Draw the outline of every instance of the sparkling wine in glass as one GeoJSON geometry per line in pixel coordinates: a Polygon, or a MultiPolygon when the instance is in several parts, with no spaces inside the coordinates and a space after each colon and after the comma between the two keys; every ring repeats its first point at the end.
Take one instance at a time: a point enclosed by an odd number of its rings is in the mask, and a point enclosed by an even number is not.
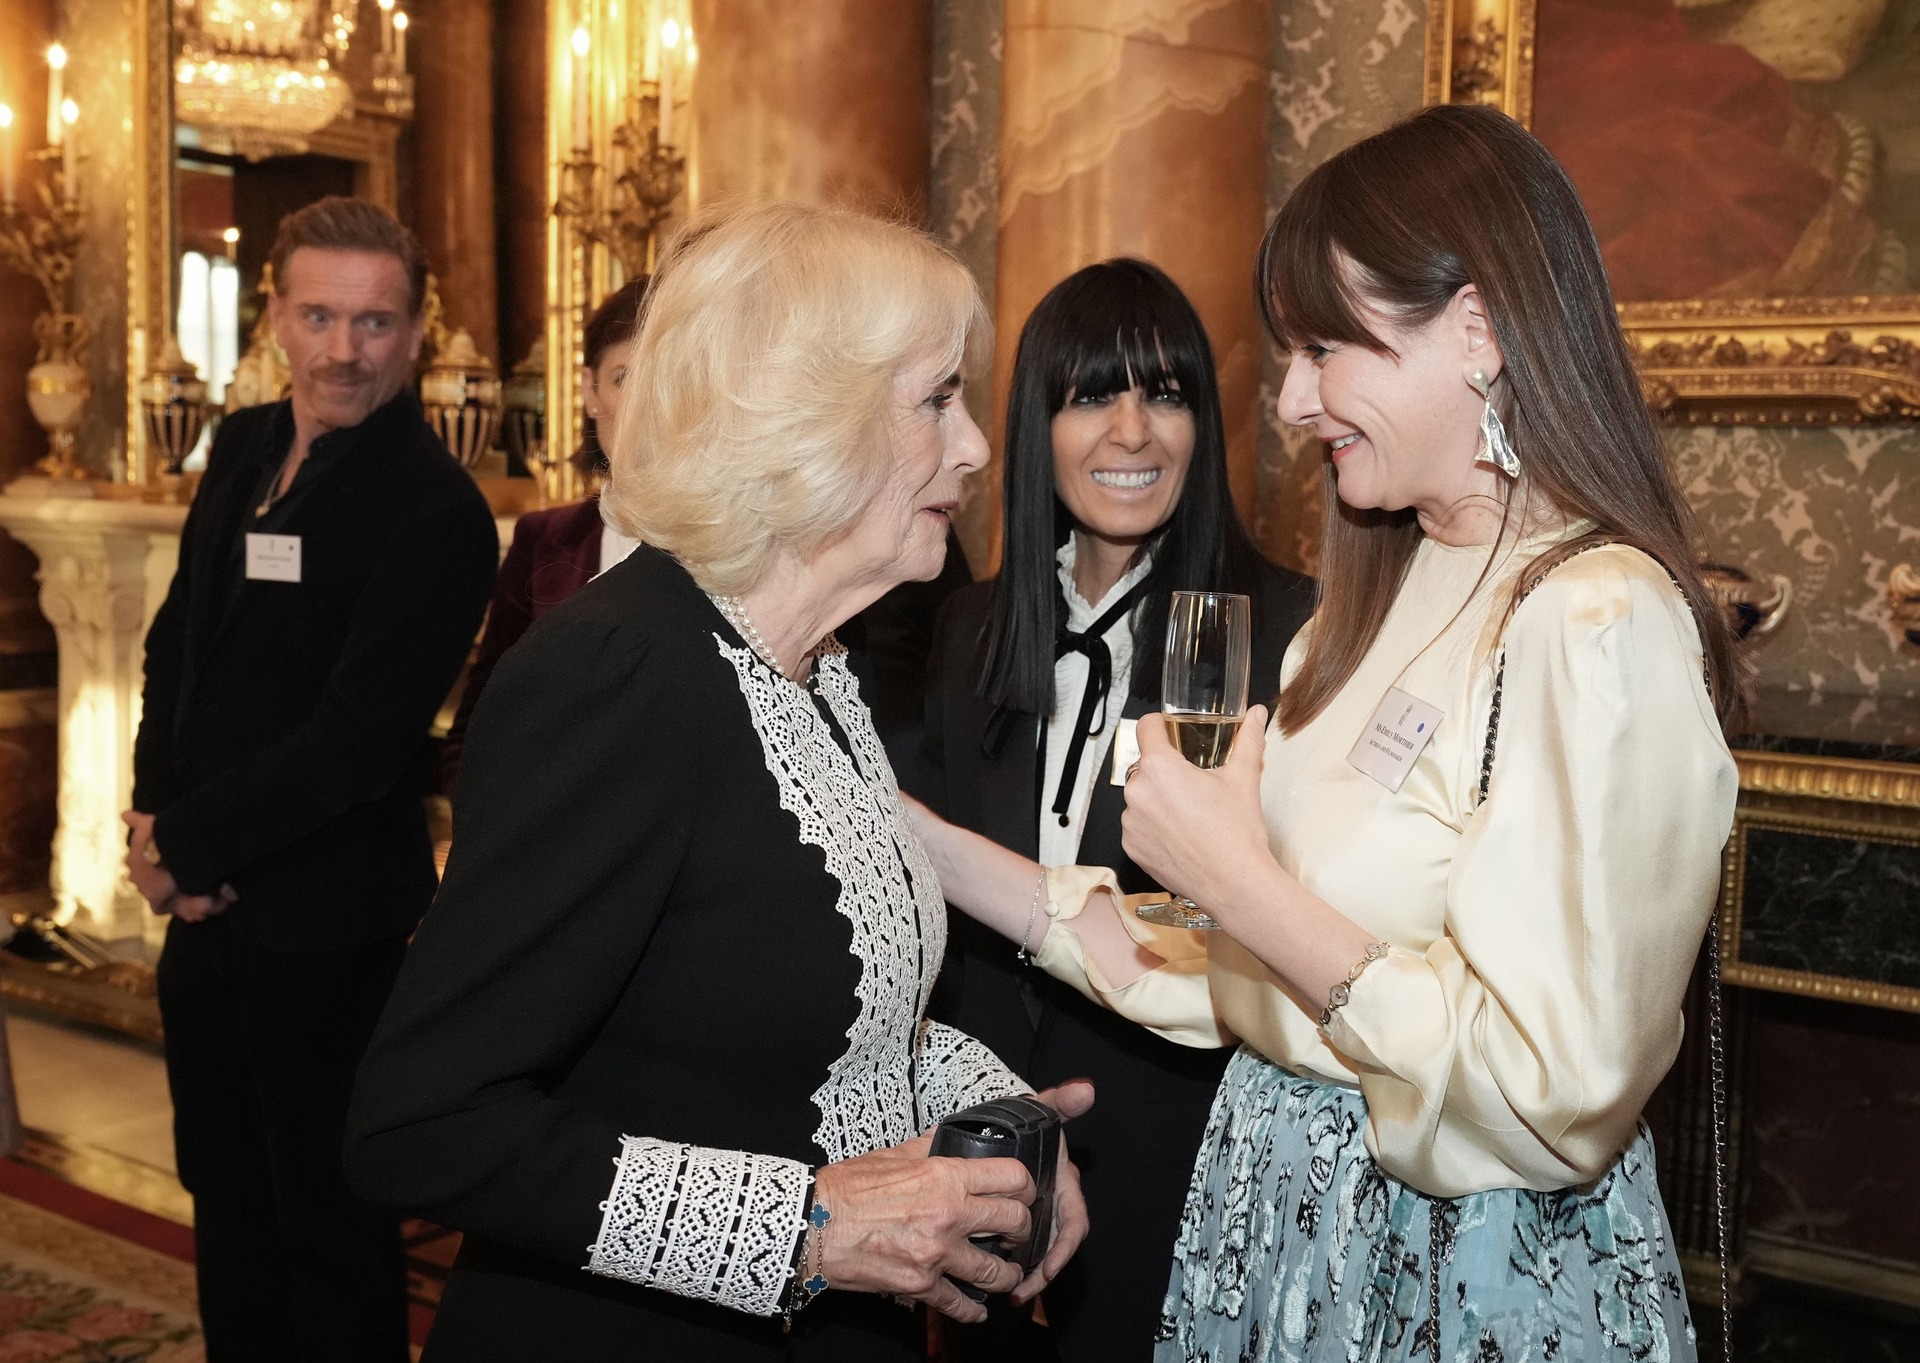
{"type": "MultiPolygon", "coordinates": [[[[1201,768],[1217,768],[1228,759],[1246,711],[1251,635],[1250,598],[1241,594],[1175,591],[1169,608],[1162,679],[1162,709],[1172,741],[1186,759],[1201,768]]],[[[1136,906],[1138,917],[1160,925],[1203,930],[1218,929],[1218,923],[1190,900],[1177,894],[1165,901],[1136,906]]]]}

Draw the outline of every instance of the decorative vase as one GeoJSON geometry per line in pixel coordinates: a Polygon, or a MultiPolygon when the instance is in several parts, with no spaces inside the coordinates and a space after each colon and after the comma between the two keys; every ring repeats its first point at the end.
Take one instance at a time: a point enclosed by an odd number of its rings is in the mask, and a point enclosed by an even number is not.
{"type": "Polygon", "coordinates": [[[427,419],[452,454],[468,469],[473,469],[490,448],[500,414],[502,386],[492,362],[480,354],[467,330],[461,327],[420,379],[418,388],[427,419]]]}
{"type": "Polygon", "coordinates": [[[138,390],[149,446],[159,459],[161,480],[168,501],[180,500],[184,491],[183,464],[196,446],[208,420],[207,387],[194,366],[184,358],[175,337],[169,336],[158,364],[141,381],[138,390]]]}
{"type": "Polygon", "coordinates": [[[64,350],[60,350],[30,368],[27,374],[27,400],[33,416],[49,435],[50,453],[35,466],[39,472],[52,479],[75,480],[87,477],[74,454],[75,434],[83,419],[90,394],[90,380],[85,368],[64,350]]]}
{"type": "Polygon", "coordinates": [[[503,387],[503,440],[510,458],[541,482],[543,497],[548,463],[546,401],[546,343],[542,337],[536,341],[526,356],[514,369],[503,387]]]}

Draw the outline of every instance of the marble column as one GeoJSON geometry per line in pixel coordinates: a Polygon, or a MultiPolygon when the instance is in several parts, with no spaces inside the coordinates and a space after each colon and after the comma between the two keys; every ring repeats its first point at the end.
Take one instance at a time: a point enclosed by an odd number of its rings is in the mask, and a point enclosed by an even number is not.
{"type": "Polygon", "coordinates": [[[483,354],[510,368],[513,361],[499,354],[494,182],[493,22],[490,0],[433,0],[414,9],[408,47],[416,82],[415,226],[438,278],[448,327],[466,327],[483,354]]]}
{"type": "Polygon", "coordinates": [[[546,234],[549,209],[546,164],[547,17],[544,7],[519,0],[495,0],[494,82],[498,134],[495,155],[497,206],[500,367],[504,374],[524,358],[534,342],[544,335],[546,319],[546,234]]]}
{"type": "MultiPolygon", "coordinates": [[[[1263,229],[1270,8],[1268,0],[1005,0],[996,287],[995,419],[1003,411],[1018,331],[1043,293],[1074,269],[1116,255],[1142,256],[1165,269],[1191,297],[1209,332],[1220,373],[1232,486],[1243,510],[1252,511],[1261,337],[1249,282],[1254,254],[1263,229]]],[[[990,558],[998,560],[998,525],[990,558]]]]}
{"type": "Polygon", "coordinates": [[[917,222],[925,218],[928,179],[931,37],[930,0],[811,0],[801,8],[781,0],[693,0],[693,26],[699,53],[694,98],[696,127],[692,193],[699,202],[732,195],[777,196],[902,212],[917,222]]]}
{"type": "Polygon", "coordinates": [[[188,508],[141,503],[0,493],[0,526],[39,555],[40,603],[57,636],[60,654],[57,707],[59,781],[51,876],[56,918],[108,941],[142,937],[156,945],[166,922],[153,916],[124,873],[125,830],[119,816],[131,801],[133,741],[140,722],[145,632],[164,598],[177,564],[179,532],[188,508]]]}

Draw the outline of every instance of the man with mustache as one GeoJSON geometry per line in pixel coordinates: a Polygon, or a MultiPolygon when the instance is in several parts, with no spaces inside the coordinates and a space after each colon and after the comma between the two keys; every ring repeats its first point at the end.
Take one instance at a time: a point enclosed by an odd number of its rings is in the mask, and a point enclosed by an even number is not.
{"type": "Polygon", "coordinates": [[[397,1219],[351,1198],[340,1165],[351,1079],[436,881],[420,792],[420,748],[479,625],[497,564],[498,541],[484,498],[427,425],[410,383],[423,340],[426,259],[413,235],[377,206],[329,197],[286,217],[273,247],[271,319],[291,366],[290,397],[226,417],[182,535],[178,572],[147,637],[144,711],[136,746],[128,873],[157,913],[171,916],[158,974],[180,1179],[194,1197],[199,1299],[210,1363],[305,1359],[403,1363],[408,1341],[404,1267],[397,1219]]]}

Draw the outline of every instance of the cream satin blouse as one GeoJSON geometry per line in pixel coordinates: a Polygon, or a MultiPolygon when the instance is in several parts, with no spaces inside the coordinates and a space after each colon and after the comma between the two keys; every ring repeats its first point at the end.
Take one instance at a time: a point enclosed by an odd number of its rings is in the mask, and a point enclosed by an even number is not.
{"type": "MultiPolygon", "coordinates": [[[[1301,883],[1393,949],[1364,972],[1327,1030],[1316,1023],[1325,1001],[1300,999],[1228,935],[1153,928],[1119,909],[1118,887],[1104,868],[1066,867],[1050,871],[1049,931],[1037,961],[1096,1000],[1188,1045],[1227,1045],[1237,1036],[1289,1070],[1360,1088],[1369,1109],[1366,1146],[1387,1172],[1426,1193],[1450,1197],[1503,1186],[1551,1190],[1599,1176],[1629,1140],[1645,1101],[1679,1050],[1683,993],[1717,894],[1721,851],[1731,827],[1738,777],[1702,679],[1700,642],[1686,603],[1657,562],[1624,545],[1590,550],[1557,566],[1507,621],[1501,719],[1489,797],[1475,808],[1505,602],[1515,574],[1551,542],[1540,538],[1509,548],[1476,591],[1491,550],[1423,541],[1378,639],[1350,682],[1318,717],[1292,736],[1267,729],[1262,794],[1272,853],[1301,883]],[[1443,718],[1397,794],[1349,764],[1346,757],[1392,686],[1437,706],[1443,718]],[[1081,911],[1113,912],[1168,965],[1114,991],[1087,962],[1072,921],[1081,911]]],[[[1282,677],[1297,671],[1312,623],[1291,644],[1282,677]]]]}

